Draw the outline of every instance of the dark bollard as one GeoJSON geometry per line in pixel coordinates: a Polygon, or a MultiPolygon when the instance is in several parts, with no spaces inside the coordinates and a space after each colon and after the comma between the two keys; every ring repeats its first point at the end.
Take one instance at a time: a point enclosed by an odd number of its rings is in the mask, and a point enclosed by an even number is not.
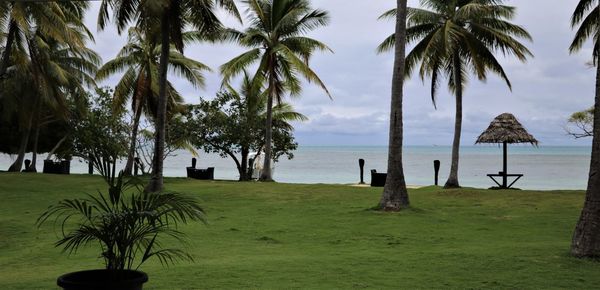
{"type": "Polygon", "coordinates": [[[363,159],[359,159],[360,175],[360,183],[358,184],[365,184],[364,179],[364,170],[365,160],[363,159]]]}
{"type": "Polygon", "coordinates": [[[439,170],[440,168],[441,162],[438,160],[434,160],[434,170],[435,178],[434,176],[435,184],[437,187],[438,185],[439,170]]]}
{"type": "Polygon", "coordinates": [[[196,158],[192,158],[192,164],[191,168],[196,168],[197,160],[196,158]]]}

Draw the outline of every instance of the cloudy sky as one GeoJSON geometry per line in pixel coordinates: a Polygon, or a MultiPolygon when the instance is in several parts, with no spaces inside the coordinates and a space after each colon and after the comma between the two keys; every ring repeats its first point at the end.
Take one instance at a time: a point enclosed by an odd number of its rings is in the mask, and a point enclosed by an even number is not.
{"type": "MultiPolygon", "coordinates": [[[[393,58],[391,54],[377,55],[374,48],[385,38],[393,32],[394,22],[378,21],[377,16],[395,5],[396,1],[388,0],[312,0],[313,6],[330,12],[331,24],[314,32],[309,35],[326,43],[335,51],[316,55],[311,64],[333,94],[333,102],[318,88],[307,83],[302,97],[291,100],[297,110],[310,117],[310,121],[296,125],[297,140],[302,145],[387,145],[388,119],[393,58]]],[[[512,59],[500,59],[513,84],[512,92],[495,76],[491,75],[485,84],[472,79],[465,92],[464,105],[463,144],[471,145],[494,117],[504,112],[514,113],[524,126],[545,145],[587,145],[589,140],[574,140],[565,134],[566,120],[572,112],[588,108],[593,104],[594,70],[585,65],[591,58],[590,46],[577,55],[569,55],[568,49],[573,33],[568,19],[578,0],[513,0],[506,3],[518,8],[514,22],[527,28],[534,40],[528,46],[535,56],[525,64],[512,59]]],[[[405,116],[405,144],[410,145],[450,145],[453,139],[454,99],[443,87],[438,97],[438,110],[434,109],[430,100],[428,80],[424,83],[414,76],[406,85],[404,106],[405,116]]],[[[188,103],[197,103],[199,97],[210,98],[219,90],[221,81],[218,71],[218,67],[243,51],[233,44],[222,44],[213,46],[197,44],[186,48],[185,54],[208,65],[215,71],[207,74],[207,87],[198,91],[179,79],[172,79],[188,103]]],[[[112,27],[96,34],[96,43],[92,46],[106,61],[114,57],[125,41],[125,36],[118,36],[112,27]]],[[[97,2],[88,14],[86,21],[92,30],[96,29],[97,2]]],[[[239,27],[233,20],[223,16],[223,21],[229,25],[239,27]]],[[[409,0],[409,6],[418,7],[419,0],[409,0]]],[[[104,85],[115,85],[115,77],[104,85]]],[[[240,3],[241,11],[247,8],[240,3]]]]}

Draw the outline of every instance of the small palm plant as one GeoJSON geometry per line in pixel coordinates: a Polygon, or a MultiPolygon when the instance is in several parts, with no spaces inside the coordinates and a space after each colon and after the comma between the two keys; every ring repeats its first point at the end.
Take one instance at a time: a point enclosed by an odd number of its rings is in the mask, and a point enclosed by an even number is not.
{"type": "Polygon", "coordinates": [[[177,229],[178,225],[193,221],[205,221],[204,212],[196,199],[177,193],[145,193],[139,180],[133,178],[125,180],[122,173],[118,177],[109,182],[108,194],[99,193],[95,195],[88,194],[83,198],[62,200],[42,214],[37,221],[38,227],[53,218],[62,225],[62,238],[56,242],[56,246],[65,248],[63,252],[74,253],[82,247],[99,243],[101,248],[101,255],[104,259],[107,270],[136,270],[145,262],[151,258],[157,258],[164,266],[179,260],[192,260],[191,256],[183,250],[174,248],[168,248],[160,242],[162,237],[169,237],[181,242],[185,242],[185,235],[177,229]]]}

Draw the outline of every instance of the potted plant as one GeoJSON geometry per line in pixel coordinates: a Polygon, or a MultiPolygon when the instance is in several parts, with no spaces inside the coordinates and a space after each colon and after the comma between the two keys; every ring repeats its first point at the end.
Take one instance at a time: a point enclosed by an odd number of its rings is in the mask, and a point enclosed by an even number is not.
{"type": "Polygon", "coordinates": [[[204,221],[204,213],[196,199],[177,193],[144,193],[139,179],[133,178],[125,181],[121,173],[117,178],[109,178],[109,189],[107,195],[99,192],[95,195],[87,195],[82,198],[63,200],[52,206],[40,216],[37,222],[39,227],[51,218],[62,224],[62,237],[55,245],[63,248],[64,252],[75,253],[80,247],[98,245],[106,269],[75,272],[58,277],[57,284],[66,290],[103,290],[114,289],[127,290],[142,289],[142,284],[148,280],[147,275],[137,269],[150,258],[156,258],[163,264],[169,264],[182,259],[192,259],[189,254],[179,249],[167,248],[160,242],[162,237],[172,237],[181,243],[186,236],[177,229],[177,225],[193,221],[204,221]]]}

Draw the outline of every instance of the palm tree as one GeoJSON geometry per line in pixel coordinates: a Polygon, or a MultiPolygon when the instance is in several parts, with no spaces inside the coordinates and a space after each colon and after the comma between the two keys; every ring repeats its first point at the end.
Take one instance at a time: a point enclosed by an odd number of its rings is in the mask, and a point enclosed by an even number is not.
{"type": "MultiPolygon", "coordinates": [[[[21,98],[19,107],[15,113],[21,115],[22,137],[17,158],[8,171],[20,171],[29,141],[32,129],[35,129],[33,137],[33,152],[32,165],[25,170],[36,171],[37,149],[38,138],[41,127],[58,119],[64,119],[68,110],[66,103],[68,96],[74,92],[83,90],[83,84],[91,86],[95,84],[89,74],[95,72],[99,59],[98,54],[84,47],[87,40],[93,40],[92,35],[82,22],[83,14],[88,3],[62,3],[57,6],[49,5],[54,13],[61,16],[62,31],[57,36],[54,31],[26,23],[17,27],[17,32],[14,36],[17,41],[12,49],[11,58],[13,62],[10,75],[15,75],[2,81],[7,82],[27,83],[29,86],[18,91],[23,95],[12,94],[12,98],[21,98]],[[42,114],[49,111],[49,118],[42,119],[42,114]]],[[[13,12],[19,15],[14,19],[20,19],[19,5],[14,5],[13,12]]],[[[36,16],[35,5],[25,10],[36,16]]]]}
{"type": "MultiPolygon", "coordinates": [[[[437,88],[442,77],[447,76],[449,89],[455,95],[456,101],[454,139],[452,149],[452,158],[450,174],[445,186],[447,188],[459,187],[458,174],[460,141],[462,125],[462,113],[463,91],[468,79],[468,75],[471,70],[480,81],[487,80],[487,73],[491,72],[500,76],[511,90],[511,84],[503,68],[494,55],[495,52],[501,52],[505,55],[511,55],[524,62],[528,56],[532,56],[531,52],[514,37],[531,40],[531,37],[525,29],[509,22],[515,15],[515,8],[503,5],[504,0],[421,0],[421,5],[432,10],[408,8],[406,39],[407,43],[416,45],[406,57],[406,76],[410,74],[420,62],[419,76],[423,79],[427,76],[431,77],[431,96],[435,107],[437,88]]],[[[395,35],[391,35],[378,48],[379,52],[387,51],[395,45],[395,35]]],[[[391,17],[396,14],[396,10],[389,10],[381,18],[391,17]]]]}
{"type": "MultiPolygon", "coordinates": [[[[263,126],[256,126],[268,118],[268,91],[264,89],[264,81],[261,76],[251,76],[244,70],[241,88],[239,92],[227,83],[225,92],[227,98],[233,99],[241,108],[242,118],[239,119],[240,124],[239,128],[247,128],[242,134],[240,147],[241,161],[229,150],[228,154],[235,161],[240,177],[239,181],[248,181],[251,177],[248,173],[249,162],[248,157],[252,146],[259,151],[264,150],[264,139],[259,137],[267,129],[263,126]]],[[[293,131],[293,127],[290,122],[297,121],[307,121],[308,117],[296,111],[292,105],[288,103],[279,103],[272,108],[272,113],[273,127],[289,131],[293,131]]],[[[226,116],[226,112],[222,113],[226,116]]]]}
{"type": "MultiPolygon", "coordinates": [[[[161,49],[159,45],[141,29],[137,27],[129,28],[128,43],[121,49],[116,58],[108,62],[100,68],[96,76],[97,80],[104,80],[115,74],[125,72],[115,88],[115,105],[121,109],[125,103],[131,100],[133,115],[133,122],[128,156],[126,165],[123,171],[125,175],[132,175],[140,119],[143,112],[155,120],[156,116],[156,108],[159,92],[158,84],[159,66],[158,60],[161,49]]],[[[187,58],[172,46],[169,53],[169,68],[178,75],[186,79],[196,88],[204,88],[204,78],[201,72],[210,70],[207,66],[197,61],[187,58]]],[[[172,111],[184,101],[174,89],[173,85],[169,83],[168,111],[172,111]]]]}
{"type": "Polygon", "coordinates": [[[393,74],[392,81],[390,124],[388,154],[388,165],[386,182],[378,208],[385,211],[398,211],[409,206],[410,203],[404,175],[402,154],[403,144],[403,97],[405,57],[406,33],[406,20],[407,0],[397,0],[397,7],[395,10],[401,13],[395,13],[396,19],[395,35],[394,40],[395,49],[393,74]]]}
{"type": "Polygon", "coordinates": [[[600,109],[600,67],[599,63],[600,49],[600,35],[599,31],[600,27],[600,10],[597,1],[587,0],[580,0],[572,16],[572,26],[578,28],[574,39],[570,47],[571,54],[582,49],[587,40],[591,38],[594,44],[593,55],[593,62],[596,68],[596,82],[594,107],[592,152],[586,197],[585,203],[574,233],[571,246],[571,254],[577,257],[600,257],[600,251],[600,151],[600,109]]]}
{"type": "Polygon", "coordinates": [[[79,27],[84,27],[83,22],[83,11],[90,5],[84,1],[82,2],[47,2],[25,1],[3,1],[0,5],[0,27],[4,27],[8,24],[8,30],[5,40],[4,50],[0,62],[0,78],[4,78],[9,65],[11,54],[15,45],[19,46],[26,39],[24,34],[32,28],[37,27],[41,33],[60,42],[67,43],[67,42],[80,47],[86,44],[72,35],[73,30],[68,27],[68,22],[77,22],[79,27]]]}
{"type": "Polygon", "coordinates": [[[54,122],[67,119],[69,110],[67,104],[68,98],[76,98],[87,88],[95,88],[96,84],[92,77],[95,73],[101,61],[99,56],[93,51],[86,48],[71,49],[69,46],[52,41],[44,42],[40,37],[36,37],[37,44],[29,46],[29,54],[31,58],[31,70],[33,78],[32,83],[37,90],[35,104],[37,105],[31,113],[35,119],[34,128],[31,166],[25,170],[32,172],[37,172],[36,166],[39,134],[42,127],[54,122]]]}
{"type": "Polygon", "coordinates": [[[131,22],[137,22],[137,26],[146,28],[160,26],[160,45],[161,49],[158,80],[159,91],[157,107],[157,116],[155,121],[156,131],[152,176],[145,190],[149,192],[157,192],[163,190],[163,159],[166,136],[167,102],[167,72],[171,42],[178,51],[183,53],[184,45],[184,29],[188,26],[192,26],[202,33],[213,34],[222,30],[222,26],[215,14],[215,9],[220,6],[240,19],[234,0],[209,0],[205,1],[185,0],[169,0],[139,1],[125,0],[121,1],[111,0],[102,0],[98,22],[100,29],[104,28],[109,18],[109,8],[112,8],[117,28],[120,34],[131,22]],[[156,23],[159,18],[160,22],[156,23]]]}
{"type": "Polygon", "coordinates": [[[315,82],[332,98],[325,85],[309,65],[309,60],[315,51],[332,51],[325,44],[302,35],[321,26],[325,26],[329,20],[327,12],[312,9],[308,0],[248,0],[250,19],[251,26],[243,32],[238,32],[237,40],[242,46],[252,48],[220,67],[225,83],[253,64],[259,62],[257,74],[264,78],[267,83],[268,96],[265,141],[265,152],[264,167],[260,181],[272,181],[271,163],[272,153],[272,130],[273,118],[272,114],[274,99],[280,104],[286,91],[293,96],[298,96],[301,92],[299,75],[303,77],[310,82],[315,82]]]}

